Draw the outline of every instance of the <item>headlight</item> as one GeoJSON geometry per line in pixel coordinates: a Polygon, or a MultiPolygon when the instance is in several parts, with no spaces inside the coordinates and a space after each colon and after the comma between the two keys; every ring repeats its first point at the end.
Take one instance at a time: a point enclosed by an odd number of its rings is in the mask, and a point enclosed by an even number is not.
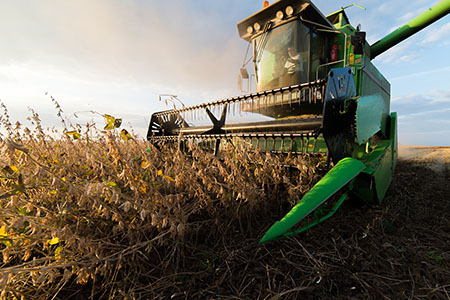
{"type": "Polygon", "coordinates": [[[253,27],[255,31],[259,31],[261,28],[260,24],[259,23],[255,23],[253,26],[253,27]]]}
{"type": "Polygon", "coordinates": [[[253,32],[253,27],[252,26],[248,26],[247,28],[247,32],[248,34],[252,34],[253,32]]]}
{"type": "Polygon", "coordinates": [[[276,15],[276,19],[281,20],[284,18],[284,13],[281,11],[277,11],[276,15]]]}
{"type": "Polygon", "coordinates": [[[287,16],[291,16],[294,12],[294,10],[292,6],[287,6],[289,7],[286,7],[285,11],[287,16]]]}

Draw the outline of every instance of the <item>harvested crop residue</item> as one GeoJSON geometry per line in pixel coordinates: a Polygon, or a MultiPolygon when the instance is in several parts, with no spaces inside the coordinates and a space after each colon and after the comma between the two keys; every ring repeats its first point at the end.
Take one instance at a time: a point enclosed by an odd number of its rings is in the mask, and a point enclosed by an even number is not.
{"type": "Polygon", "coordinates": [[[407,160],[416,165],[426,166],[439,173],[448,172],[450,165],[450,147],[439,147],[417,146],[400,146],[399,151],[399,157],[404,160],[407,160]]]}

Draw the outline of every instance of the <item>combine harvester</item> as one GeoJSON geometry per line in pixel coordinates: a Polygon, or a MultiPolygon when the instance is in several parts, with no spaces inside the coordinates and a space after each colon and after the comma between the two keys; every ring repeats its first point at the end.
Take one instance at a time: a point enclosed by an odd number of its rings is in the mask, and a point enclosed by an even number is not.
{"type": "MultiPolygon", "coordinates": [[[[390,84],[371,62],[374,58],[450,12],[450,0],[443,0],[420,15],[372,45],[366,42],[366,33],[351,25],[343,8],[325,17],[312,2],[304,0],[280,0],[245,19],[237,24],[240,37],[252,44],[256,86],[256,93],[249,94],[185,108],[157,112],[152,115],[147,136],[148,140],[157,144],[163,141],[174,141],[178,143],[195,142],[213,149],[216,154],[224,143],[245,143],[264,151],[300,153],[309,152],[327,153],[328,161],[334,165],[325,175],[284,218],[272,225],[260,241],[264,242],[289,237],[308,229],[332,216],[345,200],[350,197],[370,203],[381,203],[391,182],[397,158],[397,114],[390,111],[390,84]]],[[[241,71],[241,78],[250,80],[245,64],[241,71]]]]}

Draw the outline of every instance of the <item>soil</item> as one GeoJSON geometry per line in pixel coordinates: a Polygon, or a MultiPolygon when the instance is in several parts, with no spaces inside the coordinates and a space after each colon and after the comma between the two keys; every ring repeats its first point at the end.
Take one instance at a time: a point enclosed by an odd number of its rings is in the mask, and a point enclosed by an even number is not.
{"type": "MultiPolygon", "coordinates": [[[[163,299],[164,295],[173,299],[450,299],[450,148],[440,147],[411,147],[401,146],[394,179],[382,204],[371,207],[347,203],[329,220],[294,238],[262,245],[258,244],[260,233],[250,237],[236,233],[232,242],[223,240],[219,244],[197,252],[196,260],[203,256],[204,265],[193,271],[194,260],[190,261],[188,269],[173,275],[173,280],[179,283],[172,285],[170,293],[162,292],[158,298],[163,299]]],[[[262,233],[272,224],[265,224],[262,233]]]]}
{"type": "Polygon", "coordinates": [[[166,261],[169,267],[149,266],[149,274],[140,274],[149,277],[156,273],[163,274],[153,278],[144,288],[134,289],[134,299],[450,299],[450,148],[436,147],[401,147],[394,177],[383,203],[372,207],[345,202],[335,215],[323,223],[293,238],[260,245],[259,239],[275,220],[253,217],[251,221],[251,229],[245,219],[239,226],[229,225],[219,237],[204,232],[189,247],[179,244],[177,254],[166,261]]]}

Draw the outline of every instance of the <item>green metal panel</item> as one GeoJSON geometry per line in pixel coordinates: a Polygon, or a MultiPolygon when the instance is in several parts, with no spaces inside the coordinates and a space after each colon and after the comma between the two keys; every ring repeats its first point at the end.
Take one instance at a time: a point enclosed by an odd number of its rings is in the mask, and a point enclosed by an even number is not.
{"type": "Polygon", "coordinates": [[[397,114],[396,112],[392,112],[390,116],[390,138],[392,142],[393,146],[392,154],[393,168],[394,170],[398,157],[398,139],[397,120],[397,114]]]}
{"type": "Polygon", "coordinates": [[[392,163],[392,142],[389,140],[383,140],[371,151],[365,155],[362,161],[364,162],[366,167],[359,177],[355,179],[352,190],[353,195],[367,203],[376,203],[381,202],[392,179],[393,172],[392,163]]]}
{"type": "Polygon", "coordinates": [[[380,95],[384,101],[386,109],[382,113],[381,130],[384,136],[388,136],[389,133],[387,129],[387,121],[389,117],[390,97],[390,83],[386,79],[370,61],[366,60],[363,68],[358,68],[356,72],[357,74],[356,85],[357,83],[357,89],[360,96],[380,95]]]}
{"type": "MultiPolygon", "coordinates": [[[[370,60],[366,59],[363,67],[361,70],[363,77],[363,83],[362,88],[360,91],[360,95],[362,96],[374,94],[382,94],[384,99],[389,99],[390,93],[390,84],[388,80],[384,76],[375,66],[370,60]]],[[[387,104],[391,104],[388,101],[387,104]]]]}
{"type": "Polygon", "coordinates": [[[331,217],[338,210],[342,204],[348,197],[348,193],[344,193],[335,204],[331,210],[330,209],[329,213],[322,217],[317,219],[310,223],[300,228],[295,230],[289,231],[282,236],[284,238],[290,237],[305,231],[315,226],[331,217]]]}
{"type": "Polygon", "coordinates": [[[375,170],[374,175],[376,186],[378,199],[380,203],[385,195],[390,184],[392,180],[395,167],[398,155],[397,127],[397,118],[396,113],[391,113],[390,118],[390,132],[389,147],[386,148],[385,154],[380,163],[378,168],[375,170]]]}
{"type": "Polygon", "coordinates": [[[439,19],[446,15],[450,12],[450,0],[443,0],[434,6],[410,21],[404,25],[380,40],[371,46],[371,57],[372,59],[399,43],[405,39],[429,25],[439,19]]]}
{"type": "Polygon", "coordinates": [[[389,127],[389,139],[380,141],[374,147],[370,152],[365,154],[360,151],[355,152],[354,155],[358,155],[361,160],[365,163],[366,167],[362,174],[355,179],[353,186],[352,193],[366,202],[375,203],[380,203],[384,197],[389,186],[392,180],[398,154],[397,129],[397,115],[395,112],[390,114],[389,127]]]}
{"type": "MultiPolygon", "coordinates": [[[[251,149],[257,149],[265,151],[275,151],[305,153],[327,153],[327,147],[325,142],[322,136],[314,137],[298,137],[293,136],[292,138],[270,137],[259,137],[261,138],[254,137],[245,139],[246,145],[251,145],[251,149]]],[[[235,138],[234,142],[237,146],[243,143],[235,138]]]]}
{"type": "Polygon", "coordinates": [[[358,99],[357,106],[356,118],[357,124],[357,138],[359,145],[363,144],[369,140],[371,136],[372,136],[382,129],[383,120],[383,116],[388,114],[389,109],[386,104],[381,95],[377,94],[375,95],[363,96],[358,99]]]}
{"type": "Polygon", "coordinates": [[[272,225],[260,241],[262,243],[276,239],[290,231],[292,227],[314,210],[348,183],[362,171],[364,170],[365,166],[360,160],[348,157],[341,160],[305,195],[299,203],[293,207],[289,213],[281,220],[272,225]]]}
{"type": "Polygon", "coordinates": [[[292,145],[292,139],[285,139],[284,142],[283,147],[283,151],[292,151],[291,147],[292,145]]]}
{"type": "Polygon", "coordinates": [[[374,173],[375,182],[378,201],[381,203],[392,180],[393,176],[392,151],[392,143],[389,143],[389,146],[385,150],[380,158],[379,165],[376,169],[374,173]]]}

